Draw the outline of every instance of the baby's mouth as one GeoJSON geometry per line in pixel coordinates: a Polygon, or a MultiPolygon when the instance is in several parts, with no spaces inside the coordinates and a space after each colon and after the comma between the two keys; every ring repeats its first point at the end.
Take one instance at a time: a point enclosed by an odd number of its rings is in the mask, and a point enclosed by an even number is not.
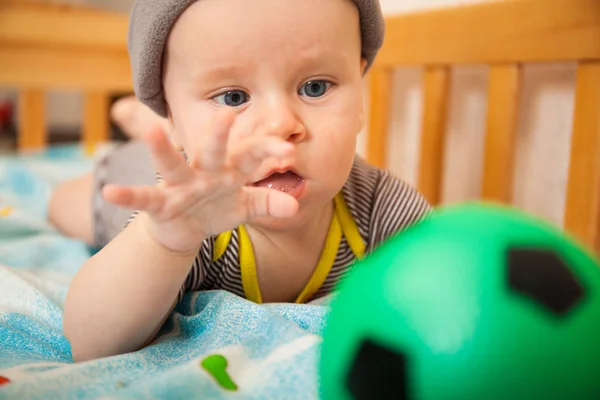
{"type": "Polygon", "coordinates": [[[264,187],[288,193],[299,187],[304,183],[304,179],[294,172],[289,170],[282,173],[276,172],[261,180],[254,183],[253,186],[258,187],[264,187]]]}

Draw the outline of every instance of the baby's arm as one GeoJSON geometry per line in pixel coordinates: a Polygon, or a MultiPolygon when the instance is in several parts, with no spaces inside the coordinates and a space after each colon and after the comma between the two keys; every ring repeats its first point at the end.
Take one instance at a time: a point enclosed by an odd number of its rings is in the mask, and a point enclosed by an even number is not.
{"type": "Polygon", "coordinates": [[[65,334],[71,344],[73,360],[80,361],[135,351],[150,342],[174,306],[178,293],[190,271],[203,240],[210,236],[233,228],[255,217],[267,215],[289,217],[297,213],[298,201],[285,193],[269,189],[245,186],[251,175],[267,157],[289,157],[293,152],[293,145],[273,136],[248,135],[227,153],[227,142],[234,115],[225,112],[216,121],[213,132],[209,133],[201,144],[203,151],[190,154],[190,165],[173,148],[160,130],[149,133],[147,141],[162,182],[154,187],[105,187],[104,195],[106,200],[141,211],[133,222],[100,251],[86,262],[74,278],[66,298],[63,323],[65,334]]]}
{"type": "Polygon", "coordinates": [[[123,231],[103,249],[87,261],[71,283],[65,304],[64,317],[64,331],[71,344],[73,360],[77,362],[134,351],[146,345],[155,335],[174,306],[179,291],[192,265],[197,252],[180,253],[171,251],[158,243],[150,236],[145,226],[147,214],[141,214],[123,231]]]}

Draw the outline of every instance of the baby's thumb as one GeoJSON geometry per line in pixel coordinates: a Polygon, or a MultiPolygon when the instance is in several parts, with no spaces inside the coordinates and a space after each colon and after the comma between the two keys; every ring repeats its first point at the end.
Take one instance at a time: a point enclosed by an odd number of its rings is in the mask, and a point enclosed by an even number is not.
{"type": "Polygon", "coordinates": [[[280,218],[288,218],[293,216],[297,213],[299,205],[297,200],[292,196],[276,190],[265,188],[248,188],[249,195],[247,205],[249,219],[262,216],[270,216],[280,218]]]}

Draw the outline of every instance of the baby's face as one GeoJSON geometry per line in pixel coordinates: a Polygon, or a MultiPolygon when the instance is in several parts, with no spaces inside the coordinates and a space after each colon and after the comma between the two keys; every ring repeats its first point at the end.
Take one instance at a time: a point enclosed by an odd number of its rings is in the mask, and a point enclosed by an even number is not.
{"type": "MultiPolygon", "coordinates": [[[[298,218],[304,219],[330,201],[341,189],[352,166],[357,136],[363,125],[362,71],[366,62],[362,60],[358,9],[351,0],[199,0],[186,10],[173,28],[167,46],[164,81],[164,87],[176,138],[185,149],[196,148],[199,136],[210,132],[210,124],[216,112],[223,107],[230,107],[238,113],[230,136],[230,146],[235,146],[236,137],[249,129],[253,134],[281,136],[296,145],[295,159],[280,161],[279,166],[294,168],[304,181],[304,189],[299,197],[301,208],[298,218]]],[[[264,163],[252,181],[259,181],[279,165],[273,160],[264,163]]]]}

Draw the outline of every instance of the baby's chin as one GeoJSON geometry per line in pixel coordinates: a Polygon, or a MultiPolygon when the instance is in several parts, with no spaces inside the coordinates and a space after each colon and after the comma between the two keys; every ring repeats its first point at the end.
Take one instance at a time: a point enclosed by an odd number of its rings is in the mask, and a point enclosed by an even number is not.
{"type": "Polygon", "coordinates": [[[263,216],[255,218],[247,224],[256,229],[262,231],[281,232],[288,232],[295,229],[300,228],[305,224],[307,218],[302,218],[301,214],[301,209],[293,216],[284,218],[268,216],[263,216]]]}
{"type": "MultiPolygon", "coordinates": [[[[299,203],[300,207],[294,216],[284,218],[269,216],[265,216],[254,218],[248,225],[258,230],[269,231],[275,233],[281,233],[293,231],[297,229],[302,229],[313,224],[314,220],[323,218],[323,210],[316,210],[312,207],[301,200],[299,203]]],[[[331,201],[331,206],[333,209],[333,198],[331,201]]]]}

